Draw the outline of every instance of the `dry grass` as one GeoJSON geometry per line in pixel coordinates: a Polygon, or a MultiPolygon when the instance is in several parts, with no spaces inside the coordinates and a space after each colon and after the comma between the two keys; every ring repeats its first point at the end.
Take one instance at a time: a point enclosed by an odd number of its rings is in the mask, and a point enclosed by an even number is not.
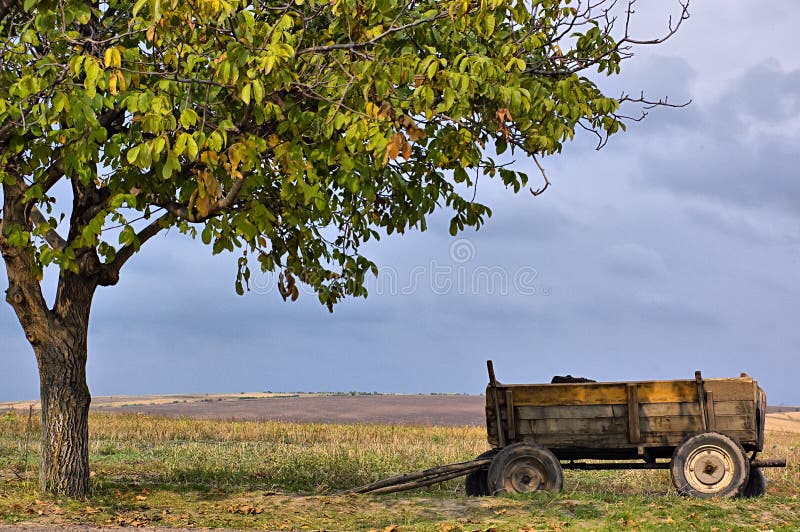
{"type": "Polygon", "coordinates": [[[156,524],[167,526],[223,526],[243,528],[357,530],[399,525],[401,530],[475,530],[564,529],[616,530],[622,528],[651,529],[670,526],[676,529],[800,530],[800,436],[770,432],[765,456],[788,458],[791,467],[766,471],[770,484],[768,496],[757,500],[699,501],[675,497],[665,471],[566,472],[564,493],[504,498],[466,498],[461,483],[456,481],[424,491],[392,496],[338,496],[335,492],[397,473],[470,459],[487,448],[484,428],[420,427],[364,425],[335,425],[169,419],[137,415],[90,415],[90,425],[93,496],[86,502],[41,497],[35,489],[36,455],[40,426],[36,415],[28,427],[27,414],[0,414],[0,523],[33,520],[53,523],[156,524]],[[30,441],[26,467],[25,441],[30,441]]]}

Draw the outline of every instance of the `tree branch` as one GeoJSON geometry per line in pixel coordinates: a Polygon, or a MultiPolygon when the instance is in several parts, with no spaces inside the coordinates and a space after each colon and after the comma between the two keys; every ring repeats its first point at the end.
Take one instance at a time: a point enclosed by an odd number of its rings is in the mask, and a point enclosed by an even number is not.
{"type": "Polygon", "coordinates": [[[25,215],[25,205],[19,200],[25,191],[20,178],[14,186],[3,182],[3,222],[0,226],[0,253],[5,261],[8,286],[6,293],[6,300],[13,308],[26,334],[28,341],[34,345],[43,340],[41,335],[45,333],[50,315],[39,283],[36,276],[38,269],[35,259],[32,246],[17,247],[9,244],[5,233],[9,227],[16,226],[29,229],[30,224],[25,215]]]}
{"type": "Polygon", "coordinates": [[[215,202],[204,216],[198,216],[194,213],[190,211],[190,206],[176,202],[154,203],[156,205],[163,208],[174,216],[192,223],[199,223],[208,220],[230,208],[234,205],[243,186],[248,176],[244,176],[233,183],[232,187],[226,195],[215,202]]]}
{"type": "Polygon", "coordinates": [[[435,16],[418,20],[402,26],[395,27],[391,27],[382,33],[367,41],[352,43],[340,43],[329,45],[310,47],[296,51],[296,57],[307,53],[326,52],[337,50],[354,50],[370,46],[382,39],[392,34],[424,24],[426,24],[448,16],[447,11],[439,13],[435,16]]]}
{"type": "Polygon", "coordinates": [[[169,224],[161,223],[169,218],[170,214],[163,214],[145,227],[137,233],[137,244],[128,244],[119,250],[112,261],[103,267],[103,272],[99,284],[102,286],[108,286],[116,284],[119,279],[119,274],[122,268],[125,264],[138,250],[140,246],[156,235],[169,224]]]}
{"type": "MultiPolygon", "coordinates": [[[[44,237],[47,242],[54,250],[63,251],[67,245],[66,240],[58,234],[56,230],[51,228],[47,232],[44,237]]],[[[34,225],[39,226],[48,224],[48,221],[36,205],[34,205],[31,209],[29,216],[30,220],[34,225]]]]}
{"type": "Polygon", "coordinates": [[[16,0],[0,0],[0,21],[4,20],[5,18],[11,11],[15,7],[17,7],[18,1],[16,0]]]}

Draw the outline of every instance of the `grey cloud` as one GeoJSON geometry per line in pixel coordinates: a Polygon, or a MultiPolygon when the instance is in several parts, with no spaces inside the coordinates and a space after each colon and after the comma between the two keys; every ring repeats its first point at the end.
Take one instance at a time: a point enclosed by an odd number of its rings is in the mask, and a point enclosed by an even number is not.
{"type": "Polygon", "coordinates": [[[607,268],[611,273],[625,277],[653,278],[661,274],[666,270],[663,258],[658,252],[651,248],[632,243],[627,243],[610,247],[606,253],[607,268]]]}
{"type": "Polygon", "coordinates": [[[639,138],[641,179],[646,186],[663,188],[681,196],[707,198],[753,209],[777,208],[795,215],[800,214],[800,163],[800,135],[787,128],[767,133],[758,127],[759,123],[800,118],[796,116],[800,110],[800,71],[783,72],[771,61],[750,70],[727,90],[719,100],[710,104],[697,104],[690,115],[694,119],[683,127],[670,129],[644,128],[649,136],[639,138]]]}

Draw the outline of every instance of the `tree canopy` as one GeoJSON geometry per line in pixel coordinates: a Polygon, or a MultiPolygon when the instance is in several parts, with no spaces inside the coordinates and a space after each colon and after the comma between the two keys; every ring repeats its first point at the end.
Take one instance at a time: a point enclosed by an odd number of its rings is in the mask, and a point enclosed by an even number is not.
{"type": "Polygon", "coordinates": [[[526,186],[529,176],[495,162],[490,154],[512,149],[534,158],[558,152],[581,126],[607,136],[624,128],[619,98],[605,96],[582,71],[617,74],[633,40],[624,33],[615,38],[612,19],[603,7],[556,1],[504,1],[294,0],[283,2],[206,0],[26,1],[20,10],[4,4],[0,101],[0,179],[8,186],[21,185],[21,200],[43,212],[37,227],[5,224],[3,232],[10,246],[31,246],[38,269],[50,265],[99,276],[100,284],[113,284],[123,263],[153,234],[171,225],[200,238],[216,252],[242,250],[237,291],[245,289],[252,258],[265,270],[285,269],[282,294],[296,298],[295,278],[311,284],[328,307],[346,294],[362,295],[364,275],[375,266],[357,252],[360,243],[385,233],[425,227],[427,216],[440,206],[452,210],[451,232],[480,225],[491,212],[470,193],[479,174],[497,177],[516,191],[526,186]],[[55,238],[56,219],[47,216],[56,198],[49,192],[65,178],[75,190],[93,190],[64,240],[55,238]]]}
{"type": "Polygon", "coordinates": [[[615,1],[525,0],[0,0],[0,180],[4,202],[0,216],[0,244],[9,280],[7,295],[39,360],[44,424],[42,486],[78,495],[86,491],[85,414],[90,398],[85,384],[86,332],[94,289],[116,284],[122,268],[147,240],[171,227],[199,238],[215,252],[239,252],[237,292],[246,291],[251,266],[280,273],[279,288],[284,299],[297,299],[299,282],[310,284],[328,309],[346,295],[365,296],[364,279],[376,266],[359,252],[362,242],[414,228],[424,230],[429,216],[439,209],[451,213],[450,233],[482,225],[491,212],[474,193],[479,177],[500,179],[509,190],[539,193],[549,184],[544,172],[530,180],[504,153],[535,161],[559,151],[581,128],[597,134],[600,144],[626,126],[621,104],[648,105],[666,102],[604,94],[590,76],[616,75],[636,44],[657,44],[672,36],[688,14],[686,5],[678,4],[678,18],[656,39],[638,40],[631,36],[632,2],[618,7],[615,1]],[[44,270],[52,266],[60,271],[55,303],[46,303],[40,284],[44,270]],[[49,409],[76,414],[71,422],[56,421],[49,409]]]}

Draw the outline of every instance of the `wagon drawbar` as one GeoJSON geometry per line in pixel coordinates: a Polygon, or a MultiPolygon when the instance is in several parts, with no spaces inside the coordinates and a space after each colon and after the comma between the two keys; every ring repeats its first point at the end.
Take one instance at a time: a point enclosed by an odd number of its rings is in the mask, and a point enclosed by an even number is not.
{"type": "Polygon", "coordinates": [[[673,483],[680,494],[701,498],[764,495],[766,484],[761,468],[786,466],[786,459],[757,459],[763,449],[766,396],[755,380],[743,373],[739,378],[704,379],[698,370],[694,380],[615,382],[577,382],[549,384],[501,384],[496,380],[492,361],[487,361],[489,381],[486,391],[486,421],[488,441],[492,448],[472,461],[436,467],[423,471],[400,475],[350,490],[354,493],[388,493],[421,487],[466,475],[466,492],[475,496],[543,490],[560,491],[563,485],[563,469],[669,469],[673,483]]]}

